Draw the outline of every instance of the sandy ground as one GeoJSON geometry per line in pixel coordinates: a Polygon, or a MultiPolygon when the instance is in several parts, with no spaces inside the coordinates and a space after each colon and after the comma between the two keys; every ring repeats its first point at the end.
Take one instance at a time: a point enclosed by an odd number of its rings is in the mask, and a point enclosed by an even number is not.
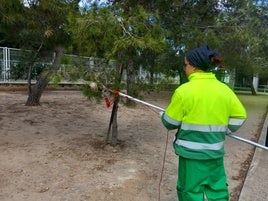
{"type": "MultiPolygon", "coordinates": [[[[26,92],[0,92],[0,201],[7,201],[138,201],[149,201],[158,200],[159,194],[162,201],[172,201],[177,200],[175,187],[177,174],[177,158],[173,152],[172,143],[174,132],[167,132],[160,122],[158,111],[137,103],[135,108],[129,108],[120,104],[118,116],[118,125],[120,144],[115,147],[105,144],[111,110],[105,106],[104,102],[98,104],[85,98],[79,91],[45,91],[41,99],[42,106],[38,107],[28,107],[24,105],[27,97],[26,92]],[[167,152],[162,177],[161,177],[166,141],[168,139],[167,152]]],[[[225,159],[232,201],[236,201],[239,195],[244,178],[254,150],[252,146],[228,137],[226,144],[226,155],[225,159]]],[[[260,131],[265,116],[268,96],[254,96],[241,95],[240,97],[247,109],[249,117],[241,130],[236,134],[246,138],[256,140],[260,131]]],[[[165,107],[169,103],[170,93],[165,93],[147,96],[146,100],[161,107],[165,107]]]]}

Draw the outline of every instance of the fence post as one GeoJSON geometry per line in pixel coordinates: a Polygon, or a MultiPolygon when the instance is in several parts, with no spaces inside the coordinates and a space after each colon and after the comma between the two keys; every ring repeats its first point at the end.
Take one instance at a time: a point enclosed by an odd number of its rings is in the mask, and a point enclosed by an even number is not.
{"type": "Polygon", "coordinates": [[[7,47],[4,47],[3,50],[3,80],[6,81],[6,76],[7,62],[7,47]]]}
{"type": "Polygon", "coordinates": [[[258,92],[259,78],[258,72],[257,74],[256,72],[253,76],[253,86],[256,92],[258,92]]]}
{"type": "Polygon", "coordinates": [[[267,125],[266,136],[265,146],[268,147],[268,127],[267,125]]]}
{"type": "Polygon", "coordinates": [[[3,47],[3,73],[2,71],[3,79],[4,81],[8,81],[10,76],[10,48],[6,47],[3,47]]]}

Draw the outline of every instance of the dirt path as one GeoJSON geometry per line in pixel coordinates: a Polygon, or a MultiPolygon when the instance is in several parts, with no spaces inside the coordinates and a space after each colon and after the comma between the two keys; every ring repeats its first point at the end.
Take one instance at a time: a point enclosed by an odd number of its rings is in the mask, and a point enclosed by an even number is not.
{"type": "MultiPolygon", "coordinates": [[[[115,201],[148,201],[157,200],[159,192],[159,184],[167,132],[160,122],[158,112],[145,106],[139,104],[134,108],[127,108],[120,104],[118,116],[120,146],[112,147],[104,143],[106,136],[111,110],[105,107],[104,103],[98,104],[88,100],[78,91],[50,91],[43,94],[41,107],[28,107],[24,106],[27,97],[24,92],[0,92],[0,153],[0,200],[7,201],[115,201]]],[[[229,185],[233,201],[237,199],[248,163],[253,152],[253,147],[233,139],[228,138],[226,144],[226,166],[229,179],[229,185]]],[[[257,135],[265,114],[267,102],[267,96],[240,96],[241,100],[245,103],[249,117],[245,125],[237,134],[250,139],[255,139],[257,135]]],[[[172,141],[174,133],[170,132],[168,137],[169,141],[162,184],[160,189],[161,201],[176,201],[176,193],[175,186],[177,174],[177,157],[173,154],[172,141]]],[[[149,96],[146,100],[161,107],[165,107],[169,103],[170,93],[149,96]]]]}

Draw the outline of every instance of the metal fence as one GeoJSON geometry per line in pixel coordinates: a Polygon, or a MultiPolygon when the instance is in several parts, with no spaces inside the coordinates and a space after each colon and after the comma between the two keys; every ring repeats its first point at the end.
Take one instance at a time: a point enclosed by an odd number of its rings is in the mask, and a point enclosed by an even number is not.
{"type": "MultiPolygon", "coordinates": [[[[28,75],[28,71],[29,65],[33,65],[31,79],[36,80],[40,73],[46,68],[52,67],[51,66],[54,58],[54,54],[50,52],[46,53],[43,53],[39,55],[37,60],[33,61],[34,54],[35,53],[31,51],[5,47],[0,47],[0,82],[8,82],[12,80],[27,80],[28,75]],[[33,64],[30,63],[33,62],[33,64]]],[[[102,59],[95,58],[91,57],[83,57],[75,55],[70,55],[64,54],[60,67],[58,71],[60,73],[67,76],[67,69],[70,68],[74,69],[76,68],[82,70],[84,69],[85,71],[89,69],[93,70],[95,69],[99,69],[103,67],[109,68],[110,66],[102,59]]]]}
{"type": "MultiPolygon", "coordinates": [[[[50,52],[40,54],[37,61],[32,61],[34,53],[30,51],[20,49],[4,47],[0,47],[0,82],[8,82],[16,80],[21,80],[26,81],[28,77],[28,70],[31,60],[33,63],[33,68],[31,76],[31,80],[36,80],[42,71],[46,68],[52,67],[51,66],[54,58],[54,54],[50,52]]],[[[103,59],[98,58],[64,54],[63,59],[62,57],[61,65],[58,71],[66,80],[70,80],[70,74],[68,74],[68,71],[73,71],[77,69],[84,71],[92,70],[97,71],[104,68],[106,72],[114,66],[113,62],[108,63],[103,59]]],[[[215,73],[218,78],[222,81],[228,84],[237,91],[250,91],[247,85],[241,86],[238,80],[234,80],[240,77],[236,75],[235,71],[227,73],[224,71],[216,71],[215,73]]],[[[145,82],[149,80],[149,72],[145,70],[140,67],[139,71],[137,73],[137,79],[145,82]]],[[[268,79],[264,79],[267,81],[264,83],[256,83],[256,87],[257,91],[267,93],[268,89],[268,79]]],[[[178,85],[179,79],[170,79],[171,83],[175,83],[178,85]]],[[[124,73],[124,81],[126,78],[126,73],[124,73]]]]}
{"type": "MultiPolygon", "coordinates": [[[[0,81],[8,82],[8,81],[16,79],[27,79],[28,71],[28,65],[33,57],[33,52],[30,51],[13,48],[4,47],[0,47],[0,81]]],[[[53,55],[49,54],[51,55],[42,58],[43,62],[37,61],[34,64],[34,66],[39,66],[38,68],[34,68],[32,73],[33,77],[34,78],[35,78],[39,71],[43,68],[48,65],[51,65],[52,61],[53,55]]]]}

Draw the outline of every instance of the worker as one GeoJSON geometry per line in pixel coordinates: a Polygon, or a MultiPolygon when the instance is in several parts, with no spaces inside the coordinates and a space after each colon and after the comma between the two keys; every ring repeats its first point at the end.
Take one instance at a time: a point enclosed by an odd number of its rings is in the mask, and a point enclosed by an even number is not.
{"type": "Polygon", "coordinates": [[[229,86],[219,81],[211,71],[215,67],[223,64],[223,60],[218,53],[212,50],[207,46],[203,46],[187,52],[184,59],[184,70],[189,81],[183,84],[176,89],[167,108],[161,115],[161,119],[164,126],[170,130],[177,129],[173,144],[176,153],[179,157],[177,187],[178,201],[202,201],[206,199],[210,201],[229,201],[229,194],[225,169],[224,164],[224,143],[227,132],[235,132],[240,128],[246,119],[246,112],[244,107],[238,98],[229,86]]]}

